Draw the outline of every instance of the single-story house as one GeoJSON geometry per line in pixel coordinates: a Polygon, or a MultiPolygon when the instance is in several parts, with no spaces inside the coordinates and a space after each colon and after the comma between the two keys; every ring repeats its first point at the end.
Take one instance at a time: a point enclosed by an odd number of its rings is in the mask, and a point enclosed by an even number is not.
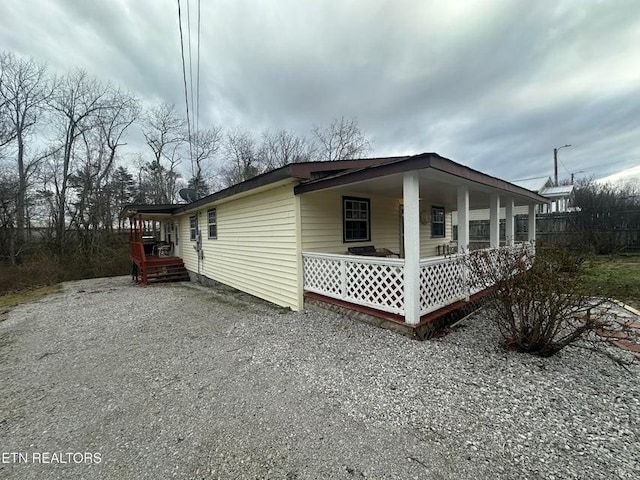
{"type": "MultiPolygon", "coordinates": [[[[186,204],[164,205],[127,205],[122,214],[132,219],[132,258],[141,272],[143,282],[156,261],[167,266],[173,260],[184,265],[193,278],[217,281],[281,306],[301,311],[307,302],[319,302],[359,311],[414,328],[429,315],[470,296],[462,283],[459,257],[468,250],[468,222],[470,209],[489,208],[492,228],[491,247],[498,248],[498,213],[501,205],[506,206],[508,229],[514,229],[514,208],[525,207],[529,213],[529,242],[535,240],[535,207],[548,200],[529,190],[488,175],[432,153],[409,156],[290,164],[186,204]],[[145,220],[160,220],[163,245],[153,250],[144,247],[144,233],[140,227],[145,220]],[[458,211],[457,255],[445,248],[452,243],[452,213],[458,211]]],[[[511,240],[503,249],[513,246],[513,234],[511,240]]]]}

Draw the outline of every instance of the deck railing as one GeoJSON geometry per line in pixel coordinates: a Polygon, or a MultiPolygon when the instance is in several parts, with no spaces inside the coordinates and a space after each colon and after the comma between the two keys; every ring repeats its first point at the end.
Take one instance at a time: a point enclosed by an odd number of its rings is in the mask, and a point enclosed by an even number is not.
{"type": "MultiPolygon", "coordinates": [[[[404,259],[394,259],[305,252],[303,256],[304,278],[304,290],[353,303],[404,316],[405,311],[404,290],[404,259]]],[[[428,258],[420,260],[420,315],[424,315],[466,298],[487,287],[486,283],[480,282],[473,278],[465,254],[444,257],[428,258]]],[[[498,254],[498,249],[487,249],[488,254],[483,257],[487,262],[487,268],[493,268],[498,254]]],[[[535,253],[534,244],[527,244],[523,246],[531,254],[535,253]]],[[[523,245],[519,244],[513,247],[501,247],[501,249],[522,250],[523,245]]]]}
{"type": "Polygon", "coordinates": [[[144,246],[142,242],[130,242],[130,255],[132,259],[141,262],[145,260],[146,256],[144,252],[144,246]]]}

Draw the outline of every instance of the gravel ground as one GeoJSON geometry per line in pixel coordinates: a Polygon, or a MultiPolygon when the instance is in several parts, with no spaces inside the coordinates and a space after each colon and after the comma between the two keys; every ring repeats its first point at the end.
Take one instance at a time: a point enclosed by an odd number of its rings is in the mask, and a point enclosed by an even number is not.
{"type": "Polygon", "coordinates": [[[603,357],[577,348],[547,360],[501,350],[496,330],[480,314],[464,321],[466,326],[438,340],[418,342],[331,314],[284,311],[228,289],[207,289],[177,284],[139,288],[123,277],[67,283],[63,292],[15,309],[0,324],[0,444],[3,453],[21,452],[27,455],[27,463],[0,463],[1,478],[286,478],[401,478],[467,479],[476,478],[568,478],[585,479],[640,478],[640,367],[636,364],[627,371],[603,357]],[[33,463],[34,452],[99,452],[101,463],[33,463]]]}

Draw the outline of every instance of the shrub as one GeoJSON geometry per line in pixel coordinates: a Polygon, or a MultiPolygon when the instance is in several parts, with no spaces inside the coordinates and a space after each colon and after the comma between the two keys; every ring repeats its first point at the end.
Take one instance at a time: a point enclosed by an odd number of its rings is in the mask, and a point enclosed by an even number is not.
{"type": "Polygon", "coordinates": [[[57,253],[55,249],[45,244],[41,244],[26,255],[23,262],[17,265],[0,264],[0,294],[54,284],[65,281],[89,278],[125,275],[130,272],[130,262],[128,254],[128,243],[123,239],[114,238],[111,242],[104,242],[101,246],[90,251],[81,245],[70,242],[63,254],[57,253]]]}
{"type": "Polygon", "coordinates": [[[471,288],[476,290],[490,288],[491,294],[486,308],[497,324],[507,347],[542,356],[550,356],[579,340],[600,326],[602,313],[594,299],[585,294],[582,287],[585,255],[576,251],[557,247],[539,248],[537,253],[517,245],[513,250],[505,249],[484,250],[473,252],[468,256],[471,288]]]}

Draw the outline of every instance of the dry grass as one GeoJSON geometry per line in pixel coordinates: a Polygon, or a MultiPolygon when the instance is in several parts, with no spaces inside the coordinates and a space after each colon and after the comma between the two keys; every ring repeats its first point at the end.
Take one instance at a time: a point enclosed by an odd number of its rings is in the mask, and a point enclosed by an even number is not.
{"type": "Polygon", "coordinates": [[[2,320],[3,315],[7,313],[16,306],[22,304],[36,301],[50,294],[61,292],[61,285],[57,285],[52,285],[31,289],[24,290],[17,292],[0,295],[0,320],[2,320]]]}

